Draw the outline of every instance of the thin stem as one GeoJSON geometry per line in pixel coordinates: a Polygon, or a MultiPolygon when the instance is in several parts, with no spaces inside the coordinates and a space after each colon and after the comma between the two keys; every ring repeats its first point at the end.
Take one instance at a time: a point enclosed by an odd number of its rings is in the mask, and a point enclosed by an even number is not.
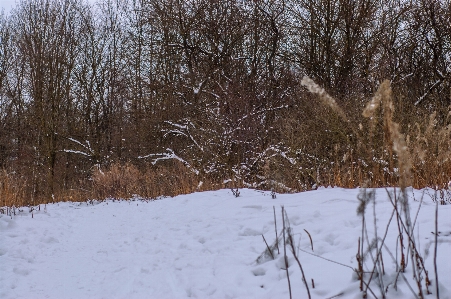
{"type": "Polygon", "coordinates": [[[435,220],[435,239],[434,258],[434,266],[435,276],[436,294],[436,298],[438,299],[440,298],[439,293],[438,275],[437,266],[437,257],[438,237],[438,200],[436,201],[435,220]]]}
{"type": "Polygon", "coordinates": [[[312,251],[314,251],[313,247],[313,243],[312,238],[309,232],[305,229],[303,230],[308,234],[311,244],[312,251]]]}
{"type": "Polygon", "coordinates": [[[275,227],[276,241],[276,245],[278,253],[279,254],[280,254],[279,247],[279,241],[277,229],[276,215],[275,208],[273,205],[274,219],[275,227]]]}
{"type": "Polygon", "coordinates": [[[288,261],[288,260],[286,252],[286,248],[285,227],[284,207],[285,206],[282,206],[282,214],[283,228],[283,232],[284,250],[284,254],[285,268],[287,276],[288,285],[289,291],[290,299],[292,299],[291,285],[290,280],[288,266],[289,268],[288,261]]]}
{"type": "Polygon", "coordinates": [[[275,258],[272,251],[269,246],[263,234],[262,235],[263,239],[267,247],[267,249],[271,256],[274,261],[275,258]]]}
{"type": "MultiPolygon", "coordinates": [[[[294,242],[292,237],[291,232],[288,232],[288,236],[290,243],[291,248],[293,255],[299,266],[302,274],[303,280],[304,283],[307,290],[308,296],[309,299],[311,299],[311,296],[308,284],[303,270],[302,266],[298,257],[296,254],[296,252],[294,246],[294,242]]],[[[312,281],[313,283],[313,278],[312,281]]]]}

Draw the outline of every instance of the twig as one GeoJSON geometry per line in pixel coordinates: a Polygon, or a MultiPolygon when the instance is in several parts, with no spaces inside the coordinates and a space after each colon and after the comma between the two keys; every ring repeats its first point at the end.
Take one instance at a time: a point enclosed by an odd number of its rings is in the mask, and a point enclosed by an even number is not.
{"type": "Polygon", "coordinates": [[[267,249],[271,256],[274,261],[275,258],[273,254],[272,251],[268,245],[268,244],[263,234],[262,235],[263,239],[267,247],[267,249]]]}
{"type": "Polygon", "coordinates": [[[340,293],[335,295],[331,297],[325,298],[327,299],[331,299],[344,295],[344,293],[342,292],[340,293]]]}
{"type": "Polygon", "coordinates": [[[306,251],[302,249],[299,248],[297,249],[303,252],[314,256],[325,260],[330,262],[335,263],[342,266],[347,267],[353,270],[354,271],[356,270],[350,266],[344,264],[328,259],[316,254],[306,251]]]}
{"type": "MultiPolygon", "coordinates": [[[[381,263],[379,257],[383,256],[382,255],[382,244],[378,250],[378,246],[379,248],[378,240],[379,242],[377,231],[377,227],[376,206],[376,201],[374,197],[373,200],[373,218],[374,230],[376,245],[376,255],[376,259],[373,270],[374,273],[376,267],[379,274],[378,277],[379,281],[379,285],[381,293],[383,299],[385,299],[384,286],[383,278],[382,275],[383,273],[381,263]]],[[[384,242],[388,231],[388,227],[389,227],[394,214],[393,210],[389,221],[384,238],[382,242],[384,242]]]]}
{"type": "Polygon", "coordinates": [[[423,202],[424,195],[424,191],[423,191],[420,201],[417,212],[415,218],[414,223],[413,221],[412,231],[414,230],[416,223],[419,213],[420,210],[423,202]]]}
{"type": "MultiPolygon", "coordinates": [[[[365,285],[367,290],[369,290],[372,295],[373,295],[375,299],[379,299],[378,298],[367,283],[363,281],[363,282],[365,285]]],[[[364,293],[364,295],[366,299],[366,293],[367,295],[366,289],[364,293]]]]}
{"type": "Polygon", "coordinates": [[[358,264],[358,268],[356,271],[358,275],[360,282],[360,291],[363,291],[363,253],[361,253],[360,244],[361,240],[359,236],[358,243],[358,251],[356,257],[358,264]]]}
{"type": "Polygon", "coordinates": [[[304,230],[308,235],[309,236],[311,245],[312,251],[314,251],[313,247],[313,243],[312,238],[309,232],[305,229],[304,230]]]}
{"type": "MultiPolygon", "coordinates": [[[[303,280],[304,283],[307,290],[308,296],[309,299],[311,299],[311,297],[307,281],[301,264],[295,250],[294,245],[293,239],[290,231],[288,231],[288,235],[289,241],[293,255],[299,266],[302,274],[303,280]]],[[[313,284],[313,279],[312,282],[313,284]]]]}
{"type": "MultiPolygon", "coordinates": [[[[373,250],[374,246],[373,242],[370,242],[369,238],[368,229],[367,231],[366,221],[364,224],[364,230],[367,244],[368,244],[367,252],[366,254],[364,253],[362,252],[363,257],[362,260],[364,261],[367,254],[369,254],[374,265],[375,262],[375,259],[373,255],[372,248],[373,250]]],[[[363,241],[362,244],[363,246],[363,241]]],[[[376,248],[377,250],[377,247],[376,248]]]]}
{"type": "MultiPolygon", "coordinates": [[[[412,234],[408,228],[407,224],[409,223],[405,224],[398,212],[396,205],[392,200],[389,194],[389,199],[392,204],[395,208],[397,215],[398,222],[399,222],[406,233],[409,241],[408,253],[411,252],[412,261],[413,267],[412,272],[413,270],[413,276],[418,285],[419,293],[420,298],[424,298],[421,286],[421,274],[422,270],[415,268],[417,267],[422,269],[425,271],[426,279],[426,290],[429,295],[428,283],[429,279],[428,277],[428,273],[425,269],[424,261],[421,256],[416,247],[416,244],[413,238],[412,234]]],[[[407,223],[410,219],[406,219],[407,223]]],[[[406,214],[408,212],[404,211],[406,214]]]]}
{"type": "MultiPolygon", "coordinates": [[[[387,236],[390,225],[392,220],[395,213],[395,210],[393,210],[390,218],[388,223],[386,227],[385,233],[383,239],[381,239],[381,244],[379,248],[377,246],[376,249],[376,259],[374,262],[373,269],[371,272],[370,277],[368,281],[368,286],[370,282],[371,282],[373,274],[376,268],[376,264],[380,266],[379,261],[379,257],[383,258],[382,257],[382,246],[386,245],[385,244],[385,240],[387,236]]],[[[385,298],[384,289],[383,285],[381,283],[381,289],[382,297],[385,298]]],[[[382,276],[381,269],[378,269],[380,278],[382,276]]]]}
{"type": "MultiPolygon", "coordinates": [[[[302,249],[298,248],[301,251],[308,254],[312,255],[330,262],[335,263],[342,266],[347,267],[354,271],[355,272],[357,272],[358,271],[350,266],[334,261],[323,257],[313,253],[306,251],[302,249]]],[[[377,297],[367,283],[362,280],[363,283],[375,298],[377,298],[377,297]]],[[[364,273],[366,273],[365,271],[364,273]]]]}
{"type": "MultiPolygon", "coordinates": [[[[359,265],[357,274],[358,274],[360,282],[360,291],[363,291],[363,275],[364,247],[364,241],[366,224],[365,215],[366,206],[368,201],[367,198],[371,193],[366,193],[366,189],[365,189],[359,194],[358,198],[360,202],[359,206],[357,210],[357,214],[362,216],[362,223],[361,238],[359,238],[359,242],[358,246],[359,246],[357,255],[356,257],[359,265]]],[[[369,241],[368,240],[368,245],[370,245],[369,241]]]]}
{"type": "MultiPolygon", "coordinates": [[[[390,194],[390,193],[386,187],[386,190],[388,197],[394,208],[396,212],[397,216],[398,233],[400,245],[401,259],[400,266],[400,270],[401,272],[405,272],[405,268],[407,267],[407,264],[404,253],[403,234],[402,225],[401,227],[400,220],[402,221],[400,214],[398,210],[398,206],[397,202],[398,200],[396,194],[396,188],[394,188],[394,194],[393,192],[394,198],[394,203],[390,194]]],[[[398,264],[396,264],[397,266],[398,268],[398,264]]]]}
{"type": "Polygon", "coordinates": [[[410,248],[411,261],[412,265],[412,273],[417,285],[419,296],[421,299],[424,298],[423,291],[421,286],[421,282],[422,278],[421,273],[424,269],[426,276],[426,286],[427,294],[429,294],[428,283],[429,279],[426,271],[421,257],[418,251],[414,236],[414,230],[412,225],[411,218],[410,207],[408,201],[408,197],[405,190],[401,189],[401,203],[403,208],[404,216],[404,223],[401,221],[405,226],[405,230],[409,239],[408,252],[410,248]],[[420,268],[420,263],[422,264],[420,268]]]}
{"type": "Polygon", "coordinates": [[[408,282],[408,281],[405,276],[404,273],[400,272],[401,277],[403,278],[410,290],[415,296],[416,299],[420,299],[419,298],[413,289],[408,282]]]}
{"type": "MultiPolygon", "coordinates": [[[[397,275],[395,279],[394,288],[397,289],[396,284],[397,284],[398,276],[401,275],[406,283],[408,287],[416,299],[418,299],[418,297],[417,295],[404,275],[401,271],[401,269],[400,269],[398,270],[397,271],[397,275]]],[[[386,244],[383,244],[384,248],[385,248],[392,259],[393,261],[397,261],[396,260],[392,253],[389,249],[386,244]]]]}

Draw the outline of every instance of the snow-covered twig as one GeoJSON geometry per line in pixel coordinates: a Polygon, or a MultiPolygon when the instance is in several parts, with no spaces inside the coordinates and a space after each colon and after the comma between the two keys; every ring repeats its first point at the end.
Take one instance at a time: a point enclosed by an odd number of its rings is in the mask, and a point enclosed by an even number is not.
{"type": "Polygon", "coordinates": [[[424,93],[414,104],[416,106],[423,101],[428,94],[438,85],[442,82],[442,79],[441,79],[437,81],[424,93]]]}
{"type": "Polygon", "coordinates": [[[63,149],[62,152],[63,152],[82,155],[88,157],[92,159],[95,155],[95,153],[91,146],[90,142],[87,140],[83,143],[73,138],[69,137],[67,137],[68,140],[81,146],[84,150],[85,151],[68,149],[63,149]]]}
{"type": "Polygon", "coordinates": [[[155,157],[151,163],[154,165],[159,161],[162,160],[167,160],[174,159],[179,161],[183,163],[183,164],[197,175],[199,174],[199,171],[193,167],[192,166],[192,165],[182,158],[175,154],[173,150],[169,148],[166,149],[167,153],[148,154],[148,155],[137,157],[140,159],[144,159],[148,158],[155,157]]]}
{"type": "Polygon", "coordinates": [[[84,156],[91,157],[91,155],[81,151],[71,150],[64,149],[61,151],[68,153],[79,154],[84,156]]]}
{"type": "Polygon", "coordinates": [[[194,124],[188,119],[186,119],[182,120],[186,122],[186,124],[180,124],[169,121],[164,122],[175,127],[179,129],[165,130],[162,131],[165,132],[164,137],[165,137],[169,134],[183,135],[184,136],[188,138],[203,152],[204,150],[202,146],[200,146],[191,133],[189,129],[190,126],[194,128],[195,128],[194,124]]]}
{"type": "Polygon", "coordinates": [[[295,159],[290,157],[287,155],[287,151],[285,151],[279,148],[278,146],[271,145],[264,150],[264,151],[259,154],[251,164],[251,168],[252,167],[261,160],[266,157],[267,158],[273,157],[277,155],[279,155],[283,158],[287,160],[290,164],[295,165],[296,165],[296,161],[295,159]],[[271,151],[272,151],[276,153],[268,157],[267,154],[267,153],[271,151]]]}
{"type": "Polygon", "coordinates": [[[244,120],[250,117],[261,114],[266,112],[278,110],[279,110],[290,107],[287,105],[281,105],[281,106],[265,108],[266,109],[257,110],[259,111],[254,111],[246,115],[245,115],[238,120],[238,124],[240,125],[244,120]]]}

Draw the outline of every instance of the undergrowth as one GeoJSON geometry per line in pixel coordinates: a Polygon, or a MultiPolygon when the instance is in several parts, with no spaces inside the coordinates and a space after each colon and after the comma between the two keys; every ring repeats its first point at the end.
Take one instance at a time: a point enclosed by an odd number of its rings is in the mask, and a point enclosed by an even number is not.
{"type": "MultiPolygon", "coordinates": [[[[309,190],[324,186],[336,186],[348,188],[369,187],[411,186],[415,188],[430,187],[447,193],[451,188],[451,106],[445,111],[433,111],[429,114],[412,106],[403,106],[402,96],[393,92],[388,81],[383,82],[365,107],[349,106],[356,101],[336,100],[306,76],[300,83],[311,93],[298,100],[305,104],[298,114],[290,112],[289,117],[280,119],[281,142],[269,146],[255,157],[242,161],[230,158],[231,165],[222,165],[228,170],[220,174],[203,170],[195,173],[183,163],[174,159],[161,161],[156,164],[138,159],[133,163],[114,163],[110,165],[94,165],[78,182],[56,185],[52,194],[42,192],[40,186],[46,177],[27,168],[20,172],[5,168],[0,171],[0,206],[23,206],[58,201],[85,201],[89,199],[116,198],[129,198],[135,195],[152,198],[162,195],[171,196],[198,191],[245,187],[270,190],[279,193],[287,193],[309,190]]],[[[207,161],[207,168],[219,161],[207,161]]]]}

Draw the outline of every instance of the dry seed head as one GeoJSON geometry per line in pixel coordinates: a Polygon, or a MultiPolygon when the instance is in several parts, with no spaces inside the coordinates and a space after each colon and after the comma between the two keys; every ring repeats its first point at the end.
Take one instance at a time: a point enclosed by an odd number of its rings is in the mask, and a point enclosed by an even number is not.
{"type": "Polygon", "coordinates": [[[384,122],[384,126],[392,143],[392,147],[398,156],[398,164],[400,176],[400,187],[403,189],[411,185],[410,181],[411,177],[410,173],[411,171],[411,164],[409,151],[403,134],[400,133],[399,124],[393,121],[394,107],[392,100],[392,92],[389,80],[384,80],[373,97],[364,110],[363,116],[368,117],[374,117],[374,114],[377,108],[379,108],[381,103],[383,104],[384,122]]]}
{"type": "Polygon", "coordinates": [[[379,107],[381,102],[381,97],[380,93],[376,93],[373,97],[371,101],[367,104],[363,112],[363,116],[368,118],[374,116],[375,112],[379,107]]]}
{"type": "Polygon", "coordinates": [[[428,135],[431,134],[437,123],[436,118],[436,111],[434,111],[429,117],[429,121],[428,126],[425,133],[426,136],[430,136],[428,135]]]}
{"type": "Polygon", "coordinates": [[[410,154],[403,134],[400,133],[399,124],[393,121],[393,117],[394,107],[392,100],[392,92],[389,81],[385,80],[381,85],[378,91],[380,91],[384,105],[384,117],[386,125],[388,128],[390,137],[393,143],[393,150],[397,153],[398,157],[398,162],[400,177],[400,185],[402,189],[403,189],[411,185],[411,165],[410,154]]]}
{"type": "Polygon", "coordinates": [[[348,158],[348,154],[346,152],[343,156],[343,157],[342,161],[345,162],[346,162],[348,158]]]}
{"type": "Polygon", "coordinates": [[[327,93],[324,89],[315,83],[312,79],[305,75],[301,81],[301,85],[302,85],[308,89],[311,93],[319,95],[320,98],[323,102],[325,104],[331,108],[338,114],[342,117],[343,120],[348,121],[346,116],[342,109],[339,107],[334,98],[327,93]]]}

